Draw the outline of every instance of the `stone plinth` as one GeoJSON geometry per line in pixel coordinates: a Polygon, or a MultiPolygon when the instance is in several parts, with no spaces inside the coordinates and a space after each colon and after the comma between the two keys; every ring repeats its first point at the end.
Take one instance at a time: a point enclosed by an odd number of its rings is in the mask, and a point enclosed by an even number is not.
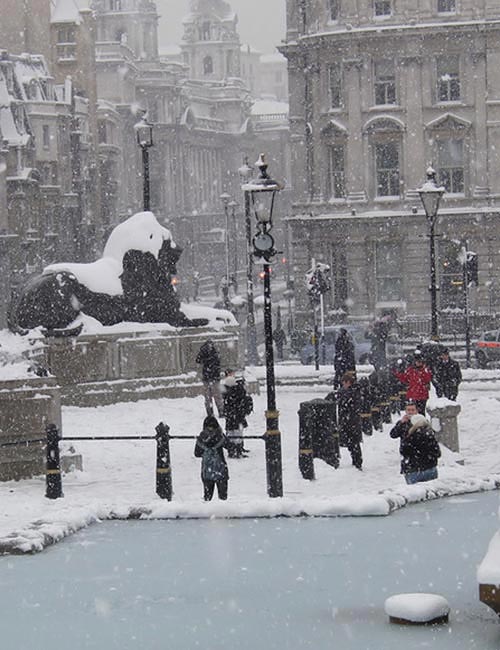
{"type": "Polygon", "coordinates": [[[427,411],[431,418],[438,421],[438,427],[434,423],[434,428],[437,440],[454,452],[460,452],[459,445],[458,424],[457,420],[461,409],[460,405],[450,401],[441,399],[439,402],[443,402],[443,404],[428,406],[427,411]]]}
{"type": "MultiPolygon", "coordinates": [[[[28,378],[24,379],[0,381],[0,444],[44,438],[46,424],[54,424],[61,430],[61,404],[59,386],[54,378],[28,378]]],[[[0,448],[0,480],[16,480],[43,474],[45,470],[45,443],[32,443],[0,448]]]]}
{"type": "Polygon", "coordinates": [[[62,403],[71,405],[88,406],[151,398],[165,397],[194,396],[202,392],[202,383],[196,379],[200,369],[195,359],[202,344],[209,338],[213,340],[220,354],[222,368],[238,366],[238,328],[228,326],[221,331],[213,331],[203,328],[173,329],[81,335],[73,338],[47,338],[38,361],[55,376],[61,389],[62,403]]]}

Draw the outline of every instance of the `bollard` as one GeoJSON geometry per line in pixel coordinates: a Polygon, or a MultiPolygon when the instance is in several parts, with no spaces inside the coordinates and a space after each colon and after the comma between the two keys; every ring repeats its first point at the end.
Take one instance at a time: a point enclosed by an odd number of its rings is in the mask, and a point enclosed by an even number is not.
{"type": "Polygon", "coordinates": [[[359,381],[360,392],[361,418],[362,433],[370,436],[373,434],[372,415],[370,406],[371,402],[369,379],[363,376],[359,381]]]}
{"type": "Polygon", "coordinates": [[[160,498],[172,501],[172,477],[170,461],[170,451],[169,444],[170,438],[169,433],[170,429],[168,425],[161,422],[156,426],[157,453],[156,472],[156,492],[160,498]]]}
{"type": "Polygon", "coordinates": [[[46,453],[46,498],[55,499],[63,497],[61,471],[60,466],[59,443],[59,433],[55,425],[51,424],[46,427],[47,438],[46,453]]]}
{"type": "Polygon", "coordinates": [[[308,407],[308,403],[302,403],[298,412],[299,416],[299,455],[298,459],[299,469],[303,478],[307,480],[315,480],[313,445],[313,440],[314,415],[312,409],[308,407]]]}

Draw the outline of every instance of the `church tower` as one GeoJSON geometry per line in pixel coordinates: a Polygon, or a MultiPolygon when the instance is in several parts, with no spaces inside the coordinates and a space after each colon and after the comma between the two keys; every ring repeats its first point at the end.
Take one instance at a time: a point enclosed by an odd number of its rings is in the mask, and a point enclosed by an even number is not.
{"type": "Polygon", "coordinates": [[[97,42],[120,42],[132,50],[136,59],[141,60],[158,60],[158,14],[155,2],[148,0],[94,0],[93,7],[97,15],[98,31],[97,42]]]}
{"type": "Polygon", "coordinates": [[[181,45],[184,61],[190,68],[189,78],[194,80],[219,81],[240,76],[240,42],[237,30],[237,17],[226,0],[191,0],[190,13],[183,21],[184,29],[183,41],[181,45]]]}

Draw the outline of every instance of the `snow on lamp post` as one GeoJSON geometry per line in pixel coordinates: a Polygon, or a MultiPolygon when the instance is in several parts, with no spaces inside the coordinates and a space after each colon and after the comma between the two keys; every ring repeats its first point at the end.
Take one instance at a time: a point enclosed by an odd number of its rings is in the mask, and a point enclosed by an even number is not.
{"type": "Polygon", "coordinates": [[[247,258],[247,319],[246,334],[247,356],[247,365],[258,365],[257,340],[254,304],[254,296],[253,273],[254,263],[252,245],[252,231],[250,201],[250,192],[244,189],[253,174],[252,169],[248,164],[246,157],[243,164],[238,171],[242,183],[242,187],[244,194],[245,216],[246,248],[247,258]]]}
{"type": "Polygon", "coordinates": [[[283,496],[282,472],[281,434],[279,430],[279,412],[276,407],[272,317],[271,285],[270,280],[270,263],[277,252],[274,246],[274,239],[271,233],[273,226],[273,215],[276,196],[283,186],[270,177],[267,171],[268,166],[262,153],[255,165],[259,170],[259,176],[242,186],[245,196],[249,195],[249,208],[254,214],[256,221],[256,233],[253,238],[253,252],[254,256],[263,260],[264,286],[264,321],[265,345],[267,400],[265,441],[267,485],[269,497],[279,497],[283,496]]]}
{"type": "Polygon", "coordinates": [[[436,171],[430,166],[426,172],[427,178],[425,183],[417,191],[422,202],[429,226],[430,254],[430,283],[431,305],[431,339],[437,341],[439,339],[437,307],[436,257],[435,252],[435,225],[437,218],[440,202],[445,190],[442,186],[438,187],[436,181],[436,171]]]}
{"type": "Polygon", "coordinates": [[[149,150],[153,145],[153,126],[147,119],[145,113],[139,122],[134,127],[137,139],[137,143],[141,149],[142,153],[143,177],[143,207],[144,211],[150,211],[150,177],[149,154],[149,150]]]}

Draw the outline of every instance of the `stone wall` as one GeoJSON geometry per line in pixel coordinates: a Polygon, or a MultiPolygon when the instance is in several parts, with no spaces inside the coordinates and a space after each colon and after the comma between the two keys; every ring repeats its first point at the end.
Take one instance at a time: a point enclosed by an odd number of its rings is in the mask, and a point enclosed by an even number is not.
{"type": "Polygon", "coordinates": [[[221,331],[209,331],[204,328],[193,328],[182,330],[162,330],[82,335],[76,338],[48,338],[38,361],[56,378],[61,389],[62,403],[84,406],[104,404],[165,396],[176,397],[186,395],[193,396],[201,392],[201,384],[198,380],[199,366],[195,360],[200,347],[208,338],[212,338],[221,356],[222,368],[230,367],[238,368],[238,328],[228,327],[221,331]]]}
{"type": "MultiPolygon", "coordinates": [[[[45,428],[47,424],[55,424],[61,431],[61,405],[59,388],[54,378],[28,378],[22,379],[0,381],[0,444],[26,441],[45,437],[45,428]]],[[[14,446],[0,447],[0,480],[15,480],[45,473],[45,443],[27,443],[14,446]]]]}

